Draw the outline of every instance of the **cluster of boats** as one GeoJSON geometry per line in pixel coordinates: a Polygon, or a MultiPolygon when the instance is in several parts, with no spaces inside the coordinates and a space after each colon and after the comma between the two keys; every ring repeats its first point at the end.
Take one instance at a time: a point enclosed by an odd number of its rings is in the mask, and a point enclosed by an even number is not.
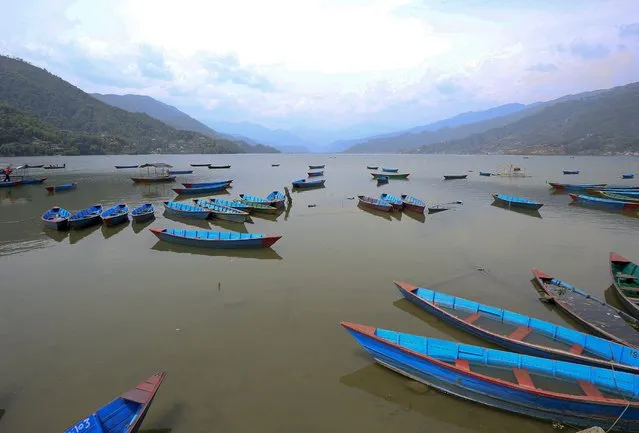
{"type": "MultiPolygon", "coordinates": [[[[97,224],[103,223],[107,226],[112,226],[123,223],[129,220],[129,208],[127,204],[120,203],[105,209],[101,204],[97,204],[72,214],[71,212],[58,206],[54,206],[48,210],[42,215],[41,220],[46,228],[54,230],[81,229],[97,224]]],[[[150,203],[144,203],[137,207],[131,212],[131,216],[135,222],[143,222],[154,218],[155,210],[154,205],[150,203]]]]}
{"type": "Polygon", "coordinates": [[[627,211],[634,211],[639,210],[639,186],[609,185],[603,183],[599,184],[567,184],[552,182],[548,182],[554,190],[568,192],[571,198],[575,203],[597,207],[627,211]]]}
{"type": "Polygon", "coordinates": [[[589,294],[537,269],[532,271],[543,301],[551,302],[587,328],[590,333],[581,332],[532,317],[402,282],[395,282],[403,297],[437,318],[478,337],[502,347],[508,351],[492,349],[347,322],[341,324],[379,364],[408,377],[451,395],[488,406],[565,425],[580,427],[598,426],[608,431],[639,431],[639,266],[618,254],[612,252],[609,257],[611,275],[616,295],[628,312],[622,311],[589,294]]]}
{"type": "Polygon", "coordinates": [[[407,179],[410,173],[399,173],[399,168],[382,167],[381,172],[377,171],[379,168],[379,166],[367,166],[367,170],[376,170],[377,172],[370,173],[373,179],[377,181],[378,186],[381,185],[386,184],[392,179],[407,179]]]}

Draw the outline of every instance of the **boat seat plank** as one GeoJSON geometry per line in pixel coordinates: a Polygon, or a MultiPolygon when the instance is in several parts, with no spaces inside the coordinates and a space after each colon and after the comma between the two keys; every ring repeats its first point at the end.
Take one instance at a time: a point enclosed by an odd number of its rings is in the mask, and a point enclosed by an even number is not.
{"type": "Polygon", "coordinates": [[[522,369],[514,367],[512,369],[516,379],[519,385],[532,389],[536,389],[536,388],[527,370],[522,369]]]}
{"type": "Polygon", "coordinates": [[[580,345],[577,344],[573,344],[571,348],[570,347],[569,352],[577,355],[581,355],[584,349],[584,347],[580,345]]]}
{"type": "Polygon", "coordinates": [[[508,338],[519,341],[521,341],[532,332],[532,329],[523,325],[519,327],[509,335],[508,334],[508,338]]]}
{"type": "Polygon", "coordinates": [[[577,380],[578,385],[580,386],[585,395],[594,399],[601,400],[606,399],[596,386],[589,382],[581,380],[577,380]]]}
{"type": "Polygon", "coordinates": [[[466,371],[470,371],[470,368],[469,361],[464,359],[456,359],[455,362],[455,366],[462,370],[466,371]]]}
{"type": "Polygon", "coordinates": [[[472,324],[478,320],[481,316],[479,313],[475,313],[470,316],[464,319],[464,323],[465,322],[469,324],[472,324]]]}
{"type": "Polygon", "coordinates": [[[618,272],[616,275],[617,278],[623,279],[636,280],[637,278],[636,276],[629,274],[618,272]]]}

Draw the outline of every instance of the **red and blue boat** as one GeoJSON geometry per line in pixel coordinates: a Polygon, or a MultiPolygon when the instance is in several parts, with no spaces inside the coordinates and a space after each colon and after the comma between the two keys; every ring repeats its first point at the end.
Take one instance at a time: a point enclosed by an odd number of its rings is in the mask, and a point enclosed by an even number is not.
{"type": "Polygon", "coordinates": [[[193,199],[195,205],[210,211],[210,215],[215,218],[232,222],[243,223],[247,221],[249,217],[249,213],[235,209],[235,208],[220,205],[204,199],[193,199]]]}
{"type": "Polygon", "coordinates": [[[402,194],[401,197],[405,210],[408,210],[414,212],[420,213],[424,213],[426,206],[425,202],[415,197],[406,194],[402,194]]]}
{"type": "Polygon", "coordinates": [[[12,187],[19,186],[21,183],[20,179],[15,181],[1,181],[0,184],[0,188],[5,187],[12,187]]]}
{"type": "Polygon", "coordinates": [[[82,210],[72,215],[69,219],[69,223],[71,228],[82,228],[101,223],[101,215],[103,208],[101,204],[97,204],[82,210]]]}
{"type": "Polygon", "coordinates": [[[493,194],[494,201],[498,204],[503,206],[510,207],[514,207],[532,210],[537,210],[541,208],[544,204],[528,199],[519,197],[509,196],[501,194],[493,194]]]}
{"type": "Polygon", "coordinates": [[[364,207],[384,212],[390,212],[393,208],[392,204],[384,200],[366,196],[360,195],[358,197],[359,201],[358,205],[364,207]]]}
{"type": "Polygon", "coordinates": [[[563,170],[563,174],[566,175],[576,175],[580,173],[580,170],[563,170]]]}
{"type": "Polygon", "coordinates": [[[611,209],[624,210],[624,211],[631,210],[639,210],[639,203],[636,202],[622,201],[611,199],[602,198],[584,195],[573,194],[569,194],[572,199],[575,203],[591,206],[611,209]]]}
{"type": "Polygon", "coordinates": [[[284,193],[281,192],[276,190],[268,194],[266,198],[270,203],[270,205],[275,207],[279,209],[284,208],[285,206],[286,197],[284,193]]]}
{"type": "Polygon", "coordinates": [[[608,185],[604,183],[598,184],[568,184],[553,182],[549,182],[552,188],[557,190],[574,191],[585,191],[589,189],[600,189],[608,185]]]}
{"type": "Polygon", "coordinates": [[[639,429],[639,376],[630,373],[474,346],[346,322],[341,324],[373,358],[377,363],[405,376],[456,397],[506,411],[553,422],[580,427],[598,426],[607,430],[632,432],[639,429]]]}
{"type": "Polygon", "coordinates": [[[636,348],[627,346],[608,340],[517,313],[402,282],[395,281],[399,291],[406,299],[442,320],[447,322],[460,329],[514,352],[606,368],[639,374],[639,352],[636,348]]]}
{"type": "Polygon", "coordinates": [[[223,184],[227,186],[230,186],[233,181],[232,179],[230,180],[224,180],[207,182],[193,183],[182,183],[183,186],[187,188],[191,188],[206,187],[215,186],[223,184]]]}
{"type": "Polygon", "coordinates": [[[394,210],[401,210],[403,207],[403,201],[399,198],[392,195],[390,194],[384,193],[380,195],[380,199],[391,204],[394,210]]]}
{"type": "Polygon", "coordinates": [[[210,211],[201,207],[186,204],[172,201],[165,201],[163,202],[165,210],[168,214],[173,215],[184,218],[201,219],[206,219],[210,217],[211,213],[210,211]]]}
{"type": "Polygon", "coordinates": [[[228,232],[220,232],[204,230],[167,229],[154,228],[149,230],[159,239],[168,242],[187,246],[224,249],[255,248],[269,248],[282,237],[279,235],[268,235],[248,233],[228,232]]]}
{"type": "Polygon", "coordinates": [[[69,211],[58,206],[54,206],[43,214],[41,218],[43,222],[45,227],[54,230],[64,230],[69,228],[69,219],[71,215],[69,211]]]}
{"type": "Polygon", "coordinates": [[[155,208],[153,204],[147,202],[135,208],[131,213],[133,221],[138,223],[148,221],[155,218],[155,208]]]}
{"type": "Polygon", "coordinates": [[[293,188],[301,188],[299,189],[308,188],[317,188],[324,187],[326,179],[317,180],[299,179],[300,180],[293,181],[292,184],[293,188]]]}
{"type": "Polygon", "coordinates": [[[167,372],[160,372],[146,379],[135,387],[99,409],[85,418],[80,420],[64,432],[66,433],[137,433],[158,391],[166,376],[167,372]]]}
{"type": "Polygon", "coordinates": [[[102,212],[101,217],[105,225],[109,226],[113,226],[128,221],[129,211],[128,204],[120,203],[102,212]]]}

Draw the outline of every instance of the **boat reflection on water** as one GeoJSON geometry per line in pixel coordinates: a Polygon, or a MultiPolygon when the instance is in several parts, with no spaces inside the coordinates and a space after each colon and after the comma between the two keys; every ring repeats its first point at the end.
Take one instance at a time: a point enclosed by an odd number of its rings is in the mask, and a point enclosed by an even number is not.
{"type": "Polygon", "coordinates": [[[518,207],[509,206],[505,204],[497,202],[492,202],[491,206],[515,212],[521,214],[536,218],[542,219],[543,218],[538,210],[527,209],[518,207]]]}
{"type": "Polygon", "coordinates": [[[426,218],[425,214],[423,213],[410,211],[408,210],[404,210],[403,213],[408,217],[418,222],[423,223],[425,222],[426,218]]]}
{"type": "Polygon", "coordinates": [[[155,217],[148,220],[141,222],[133,222],[132,224],[132,228],[133,232],[137,234],[143,231],[150,225],[155,222],[155,217]]]}
{"type": "Polygon", "coordinates": [[[518,425],[522,427],[522,431],[547,431],[549,424],[512,414],[453,397],[430,388],[377,364],[371,364],[352,373],[340,377],[339,381],[344,385],[363,391],[388,403],[401,406],[404,410],[417,412],[425,417],[430,425],[428,431],[450,431],[446,426],[455,426],[459,428],[477,433],[511,432],[511,428],[504,427],[518,425]]]}
{"type": "Polygon", "coordinates": [[[98,225],[93,225],[85,228],[74,229],[70,230],[69,237],[69,243],[74,244],[78,242],[91,234],[96,231],[102,226],[98,225]]]}
{"type": "Polygon", "coordinates": [[[157,251],[162,251],[176,253],[182,253],[196,255],[216,257],[243,258],[265,260],[282,260],[282,258],[277,252],[270,248],[240,249],[226,249],[204,248],[191,247],[159,241],[150,249],[157,251]]]}
{"type": "Polygon", "coordinates": [[[104,224],[101,225],[101,230],[103,235],[105,239],[108,239],[115,235],[123,230],[131,224],[130,220],[128,220],[124,223],[118,224],[114,226],[107,226],[104,224]]]}
{"type": "Polygon", "coordinates": [[[48,237],[53,240],[57,242],[61,242],[66,239],[70,235],[69,230],[59,230],[43,229],[43,233],[48,237]]]}
{"type": "Polygon", "coordinates": [[[285,213],[281,210],[278,210],[278,212],[273,214],[271,214],[260,212],[255,212],[255,211],[250,214],[250,216],[253,220],[255,218],[274,222],[277,221],[277,220],[282,213],[285,213]]]}
{"type": "MultiPolygon", "coordinates": [[[[234,232],[245,233],[249,233],[245,223],[236,223],[218,219],[210,219],[211,224],[218,227],[213,227],[213,231],[221,231],[217,228],[222,228],[229,231],[234,232]]],[[[252,220],[250,223],[252,224],[252,220]]]]}
{"type": "Polygon", "coordinates": [[[384,212],[372,209],[362,205],[358,202],[357,206],[359,209],[367,213],[386,220],[391,221],[392,219],[390,215],[390,212],[384,212]]]}
{"type": "Polygon", "coordinates": [[[183,224],[186,224],[206,230],[210,230],[210,226],[209,221],[211,220],[203,220],[178,216],[168,212],[164,209],[163,217],[169,220],[183,224]]]}

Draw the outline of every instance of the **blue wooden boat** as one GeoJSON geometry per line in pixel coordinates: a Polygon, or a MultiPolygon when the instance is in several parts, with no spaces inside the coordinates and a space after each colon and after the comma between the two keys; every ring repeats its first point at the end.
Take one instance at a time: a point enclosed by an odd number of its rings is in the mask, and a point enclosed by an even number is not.
{"type": "Polygon", "coordinates": [[[479,174],[481,176],[490,177],[492,174],[489,172],[484,172],[480,171],[479,174]]]}
{"type": "Polygon", "coordinates": [[[242,200],[243,203],[246,203],[250,205],[255,204],[270,205],[271,201],[266,198],[261,197],[243,193],[242,193],[238,195],[242,200]]]}
{"type": "Polygon", "coordinates": [[[308,177],[319,177],[324,175],[324,171],[311,171],[307,173],[308,177]]]}
{"type": "Polygon", "coordinates": [[[384,172],[393,173],[397,173],[399,169],[397,168],[384,168],[383,166],[382,171],[384,172]]]}
{"type": "Polygon", "coordinates": [[[379,166],[367,166],[367,169],[370,170],[378,170],[379,166]]]}
{"type": "Polygon", "coordinates": [[[116,165],[115,168],[118,169],[131,169],[138,168],[138,165],[116,165]]]}
{"type": "Polygon", "coordinates": [[[374,179],[378,179],[380,177],[386,177],[389,179],[407,179],[410,174],[411,173],[391,173],[385,172],[387,173],[370,173],[371,175],[374,179]]]}
{"type": "Polygon", "coordinates": [[[64,184],[53,186],[49,186],[44,188],[49,192],[55,192],[68,191],[73,190],[77,188],[77,183],[70,183],[66,184],[64,184]]]}
{"type": "Polygon", "coordinates": [[[230,186],[233,181],[232,179],[230,180],[224,180],[207,182],[193,183],[182,183],[183,186],[187,188],[193,188],[204,187],[215,186],[223,184],[227,186],[230,186]]]}
{"type": "Polygon", "coordinates": [[[82,210],[72,215],[69,219],[70,227],[73,228],[80,228],[87,227],[91,225],[101,223],[102,204],[97,204],[90,207],[82,210]]]}
{"type": "Polygon", "coordinates": [[[537,210],[541,208],[543,204],[535,201],[524,198],[503,195],[501,194],[492,194],[493,197],[496,203],[510,207],[515,207],[533,210],[537,210]]]}
{"type": "Polygon", "coordinates": [[[137,433],[167,373],[162,371],[146,379],[135,387],[78,422],[64,432],[66,433],[137,433]]]}
{"type": "Polygon", "coordinates": [[[311,165],[307,166],[312,170],[317,169],[321,169],[325,168],[325,165],[311,165]]]}
{"type": "Polygon", "coordinates": [[[282,237],[278,235],[268,235],[247,233],[227,232],[220,232],[201,230],[167,229],[154,228],[150,229],[153,234],[161,240],[181,245],[198,247],[228,249],[249,248],[269,248],[282,237]]]}
{"type": "Polygon", "coordinates": [[[218,185],[205,186],[201,187],[189,188],[173,188],[173,191],[180,195],[190,195],[207,194],[222,191],[227,188],[227,184],[216,184],[218,185]]]}
{"type": "Polygon", "coordinates": [[[639,348],[639,333],[635,330],[639,328],[639,320],[580,289],[576,288],[537,269],[532,269],[534,278],[544,297],[540,299],[546,302],[552,302],[592,332],[599,336],[619,343],[623,345],[639,348]]]}
{"type": "MultiPolygon", "coordinates": [[[[239,198],[234,201],[240,204],[244,204],[250,206],[252,212],[258,213],[275,214],[279,212],[279,209],[267,203],[250,202],[242,198],[239,198]]],[[[235,207],[234,205],[229,207],[235,207]]],[[[237,208],[241,211],[242,209],[237,208]]]]}
{"type": "Polygon", "coordinates": [[[491,349],[409,334],[346,322],[341,324],[373,358],[378,363],[394,371],[439,390],[457,397],[503,410],[562,424],[581,427],[597,426],[616,431],[638,431],[639,424],[639,376],[624,372],[491,349]]]}
{"type": "Polygon", "coordinates": [[[395,281],[399,291],[406,299],[437,317],[463,330],[514,352],[606,368],[613,368],[618,371],[625,371],[635,374],[639,374],[639,349],[616,343],[606,339],[587,334],[514,312],[498,308],[401,282],[395,281]]]}
{"type": "Polygon", "coordinates": [[[611,252],[609,256],[611,275],[616,294],[625,309],[635,318],[639,318],[639,266],[617,253],[611,252]]]}
{"type": "Polygon", "coordinates": [[[389,177],[387,176],[379,176],[377,179],[377,184],[378,186],[384,184],[388,184],[389,182],[389,177]]]}
{"type": "Polygon", "coordinates": [[[144,203],[134,209],[131,213],[132,218],[134,222],[144,222],[155,218],[155,206],[151,203],[144,203]]]}
{"type": "Polygon", "coordinates": [[[639,203],[622,201],[589,196],[585,195],[569,194],[573,201],[573,202],[581,204],[612,209],[623,210],[635,210],[639,209],[639,203]]]}
{"type": "Polygon", "coordinates": [[[185,218],[202,219],[206,219],[210,217],[210,211],[206,209],[200,207],[177,202],[171,201],[163,201],[164,207],[167,213],[170,214],[185,218]]]}
{"type": "Polygon", "coordinates": [[[169,170],[168,173],[170,175],[181,175],[192,174],[193,172],[193,170],[169,170]]]}
{"type": "Polygon", "coordinates": [[[360,195],[358,197],[359,200],[358,205],[380,211],[385,212],[390,212],[393,208],[392,204],[384,200],[374,198],[360,195]]]}
{"type": "Polygon", "coordinates": [[[242,211],[250,213],[255,209],[250,204],[216,198],[210,198],[209,201],[216,204],[233,208],[242,211]]]}
{"type": "Polygon", "coordinates": [[[273,206],[280,209],[285,207],[286,196],[282,192],[278,191],[274,191],[267,195],[266,199],[269,200],[271,206],[273,206]]]}
{"type": "Polygon", "coordinates": [[[563,174],[566,175],[576,175],[580,173],[580,171],[578,170],[563,170],[563,174]]]}
{"type": "Polygon", "coordinates": [[[444,175],[444,180],[457,180],[466,179],[468,175],[467,174],[465,175],[444,175]]]}
{"type": "Polygon", "coordinates": [[[629,173],[627,174],[622,174],[621,178],[624,179],[633,179],[635,176],[635,174],[629,173]]]}
{"type": "Polygon", "coordinates": [[[608,189],[599,191],[600,193],[603,192],[611,192],[616,194],[620,196],[635,198],[639,197],[639,191],[637,190],[623,190],[619,189],[615,190],[614,189],[610,190],[609,191],[608,189]]]}
{"type": "Polygon", "coordinates": [[[228,221],[242,223],[246,222],[249,217],[249,213],[247,212],[241,211],[234,208],[221,205],[212,202],[208,200],[200,199],[193,199],[196,206],[209,210],[212,216],[215,218],[228,221]]]}
{"type": "Polygon", "coordinates": [[[404,205],[404,209],[407,210],[420,213],[424,213],[426,206],[425,202],[415,197],[405,194],[401,194],[401,198],[404,205]]]}
{"type": "Polygon", "coordinates": [[[599,191],[599,194],[604,198],[620,201],[634,202],[635,203],[639,202],[639,195],[633,195],[635,194],[628,195],[617,193],[610,191],[599,191]]]}
{"type": "Polygon", "coordinates": [[[69,211],[58,206],[54,206],[43,214],[41,218],[43,222],[45,227],[50,229],[57,230],[63,230],[69,228],[69,219],[71,215],[69,211]]]}
{"type": "Polygon", "coordinates": [[[101,217],[105,225],[112,226],[128,221],[129,209],[127,205],[123,203],[120,203],[102,212],[101,217]]]}
{"type": "Polygon", "coordinates": [[[606,186],[606,184],[566,184],[554,182],[549,182],[552,188],[557,190],[574,191],[583,191],[595,188],[600,189],[606,186]]]}
{"type": "Polygon", "coordinates": [[[23,185],[41,184],[45,182],[47,178],[43,177],[44,178],[24,178],[20,179],[20,184],[23,185]]]}
{"type": "Polygon", "coordinates": [[[325,179],[317,180],[298,179],[300,180],[293,181],[292,184],[293,188],[313,188],[324,187],[325,181],[325,179]]]}
{"type": "Polygon", "coordinates": [[[10,187],[19,186],[21,183],[20,179],[16,181],[0,181],[0,188],[6,187],[10,187]]]}
{"type": "Polygon", "coordinates": [[[392,195],[390,194],[384,193],[380,195],[380,199],[391,204],[394,210],[401,210],[403,207],[403,201],[399,198],[392,195]]]}

